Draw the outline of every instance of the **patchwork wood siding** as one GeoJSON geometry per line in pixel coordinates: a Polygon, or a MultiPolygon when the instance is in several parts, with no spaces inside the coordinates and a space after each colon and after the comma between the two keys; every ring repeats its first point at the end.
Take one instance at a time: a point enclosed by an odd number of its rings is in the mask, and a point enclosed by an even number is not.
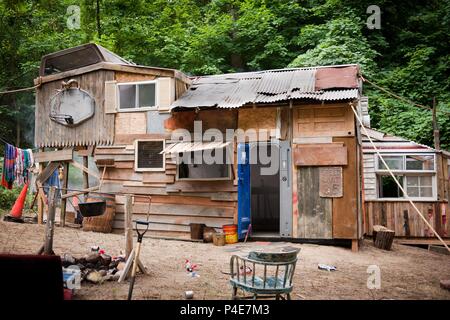
{"type": "Polygon", "coordinates": [[[114,72],[106,70],[100,70],[92,72],[46,83],[36,90],[35,134],[35,145],[38,147],[53,147],[82,146],[112,144],[114,137],[114,115],[105,113],[104,107],[105,91],[104,82],[114,80],[114,72]],[[70,80],[75,79],[81,88],[90,94],[95,101],[95,111],[93,117],[74,127],[70,127],[56,123],[50,119],[50,100],[57,92],[61,87],[61,82],[70,80]]]}
{"type": "MultiPolygon", "coordinates": [[[[395,237],[414,237],[431,238],[435,237],[432,231],[428,227],[409,203],[410,202],[382,201],[365,201],[365,222],[366,220],[365,231],[367,235],[372,235],[373,225],[382,225],[395,231],[395,237]]],[[[450,222],[448,221],[449,207],[448,203],[444,202],[416,202],[415,204],[423,215],[438,233],[442,237],[450,237],[450,222]]]]}

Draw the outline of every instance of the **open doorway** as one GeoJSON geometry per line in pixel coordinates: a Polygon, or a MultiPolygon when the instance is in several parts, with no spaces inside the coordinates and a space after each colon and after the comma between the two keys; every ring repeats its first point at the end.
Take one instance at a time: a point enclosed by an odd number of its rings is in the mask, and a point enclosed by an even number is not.
{"type": "Polygon", "coordinates": [[[280,230],[280,172],[278,164],[280,158],[279,153],[280,153],[278,145],[269,143],[258,143],[250,145],[250,187],[251,209],[251,220],[253,235],[275,236],[279,236],[280,230]],[[275,162],[276,170],[267,170],[274,165],[273,161],[268,163],[268,158],[275,162]]]}

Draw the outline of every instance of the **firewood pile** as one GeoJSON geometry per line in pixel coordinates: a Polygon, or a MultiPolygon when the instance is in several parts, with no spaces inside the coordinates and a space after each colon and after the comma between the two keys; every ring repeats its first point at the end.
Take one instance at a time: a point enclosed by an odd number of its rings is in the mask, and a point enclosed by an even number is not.
{"type": "Polygon", "coordinates": [[[117,281],[122,274],[125,263],[125,257],[121,256],[113,257],[102,252],[92,252],[80,258],[76,258],[71,255],[66,253],[61,256],[62,264],[64,268],[75,269],[79,269],[81,273],[81,281],[87,281],[93,283],[99,284],[105,281],[117,281]]]}

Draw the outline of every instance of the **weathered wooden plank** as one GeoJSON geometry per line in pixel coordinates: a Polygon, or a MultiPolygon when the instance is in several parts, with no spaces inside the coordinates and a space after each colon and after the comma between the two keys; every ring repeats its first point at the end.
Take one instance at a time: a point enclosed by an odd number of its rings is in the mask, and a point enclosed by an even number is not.
{"type": "Polygon", "coordinates": [[[237,191],[237,187],[233,185],[233,183],[230,179],[225,181],[177,181],[173,184],[168,185],[166,188],[167,192],[184,192],[188,193],[205,192],[230,192],[237,191]]]}
{"type": "Polygon", "coordinates": [[[121,154],[117,155],[111,154],[99,154],[94,156],[94,161],[101,160],[112,159],[116,162],[125,161],[133,161],[133,163],[135,158],[134,154],[121,154]]]}
{"type": "MultiPolygon", "coordinates": [[[[223,207],[201,206],[197,205],[175,204],[156,203],[152,203],[150,207],[150,214],[169,215],[192,216],[212,217],[216,217],[233,218],[234,208],[232,207],[223,207]]],[[[133,214],[144,214],[148,213],[149,209],[148,203],[133,203],[133,214]]],[[[116,207],[116,213],[124,213],[124,205],[118,204],[116,207]]]]}
{"type": "Polygon", "coordinates": [[[117,144],[130,144],[134,143],[135,140],[140,139],[170,139],[171,135],[170,133],[166,134],[149,134],[145,133],[141,134],[133,134],[117,133],[115,136],[114,142],[117,144]]]}
{"type": "Polygon", "coordinates": [[[357,170],[356,139],[352,136],[347,138],[333,138],[333,141],[339,142],[343,142],[348,151],[348,164],[343,167],[343,197],[337,198],[333,198],[333,238],[353,239],[357,239],[358,218],[357,199],[358,195],[357,178],[356,174],[357,170]]]}
{"type": "Polygon", "coordinates": [[[51,162],[64,161],[69,161],[73,159],[73,149],[71,148],[69,149],[65,149],[54,151],[50,151],[38,152],[33,154],[35,162],[46,162],[53,161],[51,162]]]}
{"type": "MultiPolygon", "coordinates": [[[[190,232],[190,228],[189,226],[181,225],[168,224],[158,223],[150,223],[149,226],[149,230],[148,234],[151,234],[153,230],[154,231],[162,231],[181,232],[190,232]]],[[[123,229],[124,227],[124,221],[116,220],[114,220],[113,224],[113,228],[116,229],[123,229]]],[[[133,227],[134,229],[134,224],[133,227]]]]}
{"type": "Polygon", "coordinates": [[[298,210],[299,214],[298,223],[298,238],[317,239],[328,239],[332,238],[332,200],[329,198],[322,198],[319,194],[319,168],[315,167],[301,167],[298,171],[297,184],[298,182],[298,210]]]}
{"type": "Polygon", "coordinates": [[[81,74],[73,77],[79,84],[81,88],[90,94],[95,101],[95,105],[96,111],[93,116],[82,123],[71,127],[61,125],[51,120],[48,116],[50,113],[50,104],[48,103],[55,93],[61,86],[61,81],[48,82],[36,90],[36,109],[35,113],[36,117],[35,144],[41,147],[55,147],[84,146],[98,144],[106,145],[111,143],[114,137],[114,114],[106,114],[104,111],[104,85],[98,85],[113,79],[115,72],[106,70],[97,70],[97,71],[81,74]]]}
{"type": "Polygon", "coordinates": [[[168,175],[164,173],[150,172],[145,172],[143,173],[142,182],[145,183],[174,183],[175,179],[176,178],[172,175],[168,175]]]}
{"type": "MultiPolygon", "coordinates": [[[[211,227],[221,228],[225,224],[233,224],[233,218],[228,218],[220,217],[216,218],[212,217],[194,216],[188,216],[166,215],[158,215],[152,214],[148,216],[148,221],[149,221],[155,224],[163,224],[178,225],[189,226],[190,223],[203,223],[211,227]]],[[[137,214],[133,213],[132,220],[147,220],[147,214],[137,214]]],[[[115,222],[124,222],[124,213],[118,213],[115,218],[115,222]]]]}
{"type": "Polygon", "coordinates": [[[347,165],[348,161],[347,151],[347,147],[337,144],[318,144],[314,145],[296,145],[294,149],[294,163],[298,166],[325,166],[330,165],[334,166],[339,165],[347,165]]]}
{"type": "MultiPolygon", "coordinates": [[[[217,200],[213,199],[213,194],[206,194],[206,196],[190,195],[172,195],[155,195],[151,197],[152,204],[156,203],[167,204],[174,204],[191,205],[202,206],[225,207],[235,207],[237,203],[232,201],[224,198],[224,200],[217,200]]],[[[147,204],[149,200],[147,196],[135,196],[134,199],[134,203],[143,203],[147,204]]],[[[124,196],[116,195],[116,204],[124,204],[124,196]]],[[[236,196],[234,201],[237,201],[237,195],[236,196]]],[[[233,197],[232,195],[229,197],[233,197]]]]}

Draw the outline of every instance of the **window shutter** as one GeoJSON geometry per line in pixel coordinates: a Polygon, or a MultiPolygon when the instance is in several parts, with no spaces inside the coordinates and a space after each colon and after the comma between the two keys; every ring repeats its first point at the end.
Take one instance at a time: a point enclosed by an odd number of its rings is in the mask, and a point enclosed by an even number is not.
{"type": "Polygon", "coordinates": [[[117,111],[117,85],[116,81],[105,81],[105,92],[104,90],[105,97],[104,102],[105,100],[104,106],[106,115],[107,114],[116,113],[117,111]]]}
{"type": "Polygon", "coordinates": [[[163,78],[158,78],[158,110],[163,111],[168,111],[171,103],[174,101],[175,90],[174,89],[173,83],[173,79],[168,77],[161,77],[163,78]]]}

